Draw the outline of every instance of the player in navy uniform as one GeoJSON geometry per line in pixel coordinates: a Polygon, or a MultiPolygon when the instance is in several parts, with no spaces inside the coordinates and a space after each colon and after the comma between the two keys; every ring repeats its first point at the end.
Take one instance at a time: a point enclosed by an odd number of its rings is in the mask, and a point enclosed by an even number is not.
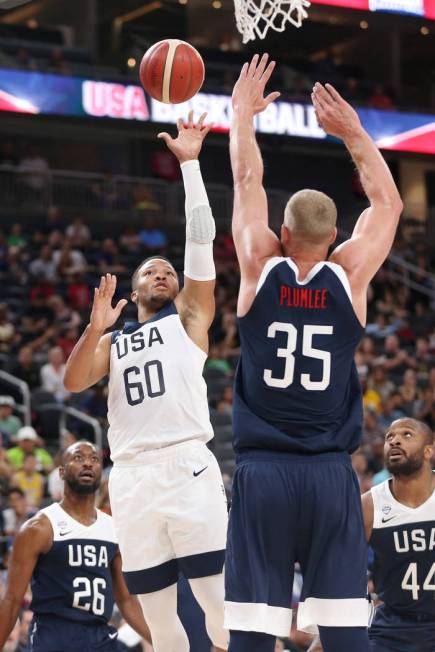
{"type": "Polygon", "coordinates": [[[269,228],[267,198],[262,184],[263,166],[255,135],[253,116],[265,110],[280,94],[263,95],[275,63],[257,55],[244,66],[234,89],[230,150],[234,181],[233,234],[241,270],[238,310],[241,356],[236,376],[234,404],[234,437],[237,459],[227,547],[225,624],[231,631],[230,652],[272,652],[276,635],[287,636],[291,625],[291,590],[295,560],[300,563],[304,580],[297,628],[311,632],[318,628],[326,652],[366,652],[369,648],[367,629],[369,610],[366,598],[366,548],[358,484],[348,455],[359,446],[362,421],[361,394],[353,356],[364,330],[367,286],[391,249],[402,207],[400,197],[387,165],[352,109],[330,85],[315,84],[312,97],[318,120],[327,133],[343,140],[357,167],[370,204],[357,221],[352,237],[337,248],[328,259],[328,251],[336,236],[336,206],[328,196],[313,190],[302,190],[291,197],[285,211],[280,241],[269,228]]]}
{"type": "Polygon", "coordinates": [[[122,575],[121,562],[111,517],[95,508],[95,495],[101,480],[101,462],[96,448],[89,442],[79,442],[70,446],[65,452],[60,474],[64,482],[64,499],[59,503],[54,503],[40,512],[24,524],[15,538],[9,568],[6,592],[0,603],[0,650],[15,624],[27,586],[31,581],[33,620],[30,632],[31,652],[89,652],[95,650],[102,652],[116,652],[116,629],[108,625],[115,599],[124,619],[144,638],[150,642],[150,635],[137,598],[129,593],[122,575]]]}
{"type": "MultiPolygon", "coordinates": [[[[434,438],[433,432],[424,422],[405,418],[394,421],[386,433],[385,442],[385,465],[392,475],[392,479],[374,487],[362,496],[362,501],[366,535],[374,555],[372,574],[375,592],[383,602],[377,609],[369,631],[372,652],[433,652],[435,648],[435,477],[431,467],[434,438]]],[[[317,640],[309,652],[321,652],[322,648],[317,640]]]]}

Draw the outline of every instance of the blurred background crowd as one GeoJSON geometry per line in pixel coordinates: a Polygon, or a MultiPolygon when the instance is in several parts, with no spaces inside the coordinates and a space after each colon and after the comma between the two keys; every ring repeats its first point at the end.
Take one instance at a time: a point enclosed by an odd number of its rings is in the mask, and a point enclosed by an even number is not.
{"type": "MultiPolygon", "coordinates": [[[[228,117],[225,103],[243,62],[260,47],[278,61],[270,89],[283,91],[282,99],[301,104],[309,102],[313,81],[331,81],[354,106],[380,111],[370,113],[391,136],[414,126],[412,143],[383,151],[400,189],[405,208],[393,252],[370,286],[367,328],[355,358],[364,394],[363,441],[352,461],[363,492],[387,477],[383,464],[384,432],[393,419],[411,415],[435,427],[435,164],[429,145],[433,142],[433,122],[429,114],[435,112],[434,24],[430,17],[356,10],[313,2],[303,29],[269,34],[265,42],[243,45],[235,26],[232,0],[163,0],[145,4],[140,0],[76,0],[72,3],[55,0],[29,0],[17,8],[0,9],[0,381],[0,593],[4,587],[14,535],[23,522],[43,506],[61,498],[62,488],[58,473],[62,451],[76,439],[89,438],[102,446],[105,473],[96,504],[110,513],[107,485],[111,464],[107,440],[107,381],[75,396],[63,388],[64,364],[88,320],[93,289],[106,271],[118,275],[117,298],[129,298],[132,272],[147,255],[161,254],[171,258],[182,279],[185,231],[183,190],[178,163],[155,136],[162,127],[143,115],[141,120],[127,119],[109,94],[98,108],[105,117],[92,118],[78,105],[70,115],[71,90],[86,80],[107,82],[106,90],[137,84],[140,59],[147,47],[163,38],[183,38],[198,47],[207,65],[204,91],[216,100],[213,109],[223,124],[228,117]],[[8,95],[24,72],[29,98],[8,95]],[[26,99],[44,101],[45,111],[26,114],[26,99]]],[[[235,463],[231,439],[232,382],[240,350],[236,314],[239,275],[230,228],[232,196],[227,134],[210,133],[201,155],[201,166],[218,228],[214,251],[217,271],[216,316],[210,331],[210,353],[204,370],[215,437],[211,444],[221,466],[228,495],[235,463]]],[[[348,236],[367,201],[352,162],[340,144],[314,136],[306,108],[299,106],[261,139],[271,226],[278,232],[288,195],[306,186],[324,191],[336,200],[339,216],[339,241],[348,236]]],[[[19,621],[5,649],[9,652],[27,651],[30,596],[28,592],[19,621]]],[[[120,651],[144,649],[115,612],[114,621],[120,632],[120,651]]],[[[293,630],[288,641],[277,641],[276,651],[304,652],[310,639],[293,630]]],[[[180,605],[188,611],[187,621],[197,623],[201,620],[186,585],[180,582],[180,605]]],[[[207,641],[191,639],[191,652],[208,652],[207,641]]],[[[121,320],[135,320],[135,306],[129,302],[121,320]]],[[[302,579],[297,573],[293,598],[296,607],[302,579]]],[[[399,12],[409,9],[405,0],[394,5],[399,12]]]]}
{"type": "MultiPolygon", "coordinates": [[[[168,255],[182,271],[183,235],[163,228],[153,217],[153,211],[145,211],[143,227],[121,229],[118,237],[99,239],[82,216],[66,221],[57,207],[51,206],[41,222],[24,229],[17,221],[0,233],[0,374],[0,437],[0,527],[2,538],[2,577],[7,571],[7,563],[15,532],[38,508],[62,497],[62,486],[58,473],[61,452],[74,440],[83,437],[95,438],[95,430],[74,413],[62,419],[63,408],[74,408],[96,420],[101,428],[105,469],[103,482],[98,495],[98,507],[110,512],[107,483],[111,463],[107,440],[107,381],[77,395],[70,395],[63,387],[65,362],[82,330],[88,322],[92,293],[102,273],[109,271],[118,277],[117,297],[129,297],[132,272],[140,260],[152,254],[168,255]],[[9,375],[27,384],[30,391],[30,423],[26,421],[19,389],[8,382],[9,375]]],[[[435,295],[430,276],[423,275],[433,269],[433,252],[417,238],[406,241],[406,220],[397,240],[396,249],[404,258],[416,263],[415,271],[408,274],[408,285],[385,265],[370,285],[367,329],[356,355],[356,363],[364,394],[364,430],[362,446],[353,456],[353,464],[363,492],[387,477],[383,464],[384,431],[395,418],[413,416],[435,427],[435,295]],[[428,292],[412,290],[413,282],[428,292]]],[[[217,273],[216,316],[210,331],[210,353],[204,372],[208,385],[210,413],[216,436],[211,445],[220,461],[226,488],[229,493],[234,462],[231,440],[232,383],[240,348],[235,310],[239,279],[233,242],[230,233],[225,229],[218,234],[215,246],[217,273]]],[[[310,640],[295,632],[291,650],[303,650],[310,640]]],[[[135,305],[130,302],[121,319],[135,319],[135,305]]],[[[298,592],[298,578],[295,587],[295,600],[298,592]]]]}

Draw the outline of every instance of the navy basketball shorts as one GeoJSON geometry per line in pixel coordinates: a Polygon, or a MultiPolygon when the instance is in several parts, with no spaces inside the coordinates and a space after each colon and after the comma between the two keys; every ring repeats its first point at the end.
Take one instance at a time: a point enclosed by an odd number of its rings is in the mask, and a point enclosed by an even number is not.
{"type": "Polygon", "coordinates": [[[87,624],[67,620],[54,615],[35,615],[29,628],[30,652],[86,652],[114,652],[118,651],[117,640],[117,630],[113,627],[103,623],[87,624]]]}
{"type": "Polygon", "coordinates": [[[234,479],[225,568],[226,591],[225,606],[225,627],[232,630],[261,632],[283,637],[289,635],[292,619],[292,588],[295,562],[299,562],[303,577],[303,584],[297,622],[298,629],[312,633],[317,631],[317,626],[368,626],[369,604],[367,600],[367,552],[358,482],[351,466],[349,454],[331,453],[312,456],[297,456],[284,453],[253,451],[239,455],[234,479]]]}
{"type": "Polygon", "coordinates": [[[372,624],[369,630],[369,635],[372,652],[434,652],[435,648],[435,617],[425,617],[424,614],[419,614],[407,616],[401,615],[389,609],[384,605],[377,608],[372,624]]]}

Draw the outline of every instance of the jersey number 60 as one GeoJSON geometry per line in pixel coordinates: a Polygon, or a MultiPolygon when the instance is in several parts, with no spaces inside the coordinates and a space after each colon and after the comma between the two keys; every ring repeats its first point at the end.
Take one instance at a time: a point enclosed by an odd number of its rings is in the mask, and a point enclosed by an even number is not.
{"type": "MultiPolygon", "coordinates": [[[[331,353],[317,349],[312,346],[312,340],[314,335],[333,335],[333,326],[305,325],[303,329],[302,352],[303,356],[320,360],[323,362],[322,378],[318,381],[311,380],[310,374],[302,373],[300,379],[301,384],[306,390],[315,391],[323,391],[329,386],[331,370],[331,353]]],[[[266,384],[272,387],[286,389],[293,383],[294,378],[295,358],[294,353],[296,349],[298,333],[297,330],[293,324],[278,322],[274,322],[268,327],[267,337],[274,338],[277,332],[283,332],[287,334],[287,346],[284,348],[278,348],[276,356],[285,358],[285,366],[283,378],[276,378],[272,376],[272,369],[264,369],[263,378],[266,384]]]]}
{"type": "MultiPolygon", "coordinates": [[[[144,377],[147,396],[153,398],[163,395],[165,392],[165,385],[162,365],[159,360],[153,360],[147,362],[144,367],[144,377]]],[[[135,365],[124,370],[123,375],[127,401],[132,406],[142,403],[145,397],[144,384],[139,380],[133,381],[132,376],[136,378],[141,374],[141,369],[135,365]]]]}

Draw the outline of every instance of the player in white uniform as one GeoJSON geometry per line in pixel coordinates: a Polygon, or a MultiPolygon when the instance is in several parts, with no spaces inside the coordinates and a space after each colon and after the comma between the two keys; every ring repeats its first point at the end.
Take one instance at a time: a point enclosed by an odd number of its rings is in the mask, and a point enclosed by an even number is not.
{"type": "Polygon", "coordinates": [[[151,632],[155,652],[188,652],[189,646],[187,636],[177,615],[177,578],[180,571],[187,577],[196,598],[205,613],[207,630],[214,645],[220,649],[227,649],[228,634],[223,628],[223,568],[227,523],[226,499],[218,464],[206,445],[213,435],[209,417],[206,386],[202,373],[208,350],[208,331],[214,316],[215,271],[212,251],[215,227],[197,159],[204,139],[210,128],[204,125],[205,114],[194,125],[191,111],[187,127],[178,121],[179,135],[174,141],[167,133],[159,134],[180,161],[186,193],[186,219],[185,280],[183,290],[179,290],[177,275],[171,263],[165,257],[153,257],[141,263],[133,274],[131,299],[138,307],[138,322],[125,324],[122,330],[104,334],[116,321],[127,301],[121,300],[112,308],[117,278],[107,273],[96,290],[90,322],[68,360],[65,378],[67,390],[81,392],[109,373],[109,443],[114,464],[109,483],[111,506],[123,561],[123,571],[130,592],[137,594],[151,632]]]}

